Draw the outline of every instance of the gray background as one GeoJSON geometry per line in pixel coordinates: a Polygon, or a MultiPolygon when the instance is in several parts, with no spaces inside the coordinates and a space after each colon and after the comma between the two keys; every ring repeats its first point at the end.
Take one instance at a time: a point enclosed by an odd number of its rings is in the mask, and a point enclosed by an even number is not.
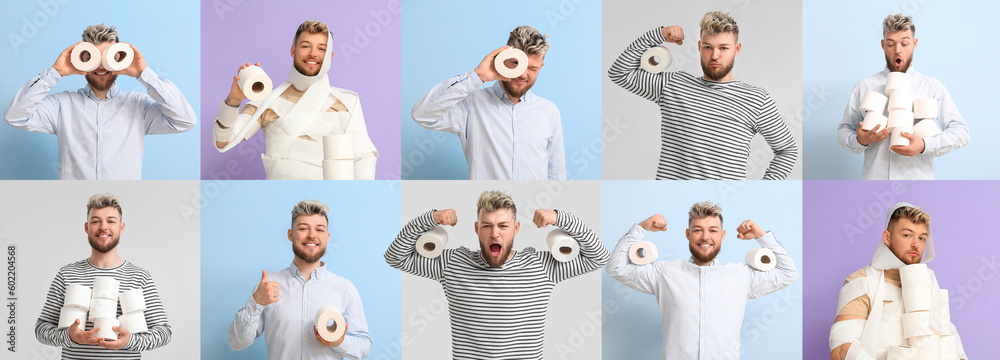
{"type": "MultiPolygon", "coordinates": [[[[801,110],[802,86],[801,1],[704,0],[700,1],[624,1],[603,3],[602,77],[603,105],[603,179],[654,179],[660,146],[660,118],[658,105],[613,84],[607,75],[607,71],[620,53],[633,41],[646,32],[660,26],[680,25],[684,29],[685,39],[683,45],[668,44],[674,59],[667,71],[686,71],[697,76],[702,75],[697,47],[699,36],[699,23],[704,14],[711,11],[728,11],[740,27],[741,52],[736,56],[733,74],[735,79],[763,88],[769,92],[776,104],[797,145],[798,159],[788,179],[801,179],[803,154],[801,110]]],[[[758,134],[752,142],[747,174],[749,179],[761,179],[773,154],[763,137],[758,134]]],[[[692,141],[712,141],[712,134],[703,134],[692,141]]]]}
{"type": "MultiPolygon", "coordinates": [[[[453,228],[448,226],[449,240],[447,248],[466,247],[479,250],[478,240],[474,232],[474,223],[476,219],[476,201],[482,192],[488,190],[502,190],[513,196],[518,211],[518,219],[521,223],[520,233],[515,237],[514,250],[529,247],[546,250],[545,237],[554,227],[536,228],[531,221],[536,209],[557,209],[572,213],[600,235],[600,181],[416,181],[404,181],[402,206],[403,224],[431,209],[456,209],[458,224],[453,228]]],[[[546,320],[544,355],[545,359],[601,359],[601,275],[603,268],[562,282],[554,286],[546,320]]],[[[403,359],[451,359],[451,332],[445,298],[440,283],[404,273],[402,280],[402,323],[403,359]]]]}
{"type": "Polygon", "coordinates": [[[200,310],[200,248],[199,243],[200,221],[198,181],[148,181],[0,181],[0,199],[4,199],[4,206],[0,210],[0,242],[6,254],[6,246],[13,242],[17,247],[18,300],[17,321],[17,358],[32,359],[59,359],[60,348],[43,345],[34,338],[34,326],[43,306],[48,289],[61,266],[90,257],[90,249],[83,226],[86,221],[86,202],[92,194],[113,192],[121,201],[125,226],[118,248],[119,256],[150,272],[159,292],[172,332],[170,344],[141,354],[144,359],[195,359],[199,358],[200,330],[198,325],[200,310]]]}

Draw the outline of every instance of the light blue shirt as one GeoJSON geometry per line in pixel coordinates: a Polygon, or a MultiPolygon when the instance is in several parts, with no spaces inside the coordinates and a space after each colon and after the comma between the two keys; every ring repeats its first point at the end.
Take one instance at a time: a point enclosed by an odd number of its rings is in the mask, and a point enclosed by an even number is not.
{"type": "Polygon", "coordinates": [[[491,87],[478,89],[485,82],[473,71],[439,83],[420,99],[412,108],[412,118],[420,125],[431,130],[450,132],[459,136],[469,167],[469,180],[562,180],[566,178],[565,155],[560,114],[555,104],[528,91],[520,99],[516,105],[511,102],[507,94],[498,81],[491,87]]]}
{"type": "Polygon", "coordinates": [[[791,258],[770,231],[756,240],[761,246],[773,250],[776,258],[776,268],[766,272],[755,270],[743,263],[729,263],[721,265],[714,261],[708,266],[698,266],[691,260],[660,261],[641,266],[631,263],[628,257],[629,248],[644,237],[647,231],[635,223],[616,246],[606,267],[608,274],[625,285],[642,292],[655,295],[660,309],[663,341],[661,359],[740,359],[740,334],[747,299],[758,298],[786,287],[797,279],[798,273],[791,258]]]}
{"type": "Polygon", "coordinates": [[[150,67],[143,70],[137,80],[146,87],[148,95],[140,92],[122,92],[115,84],[110,88],[104,100],[99,100],[89,85],[74,92],[47,93],[63,77],[51,67],[30,80],[17,93],[4,114],[5,121],[15,127],[25,130],[56,135],[58,144],[59,179],[103,180],[107,179],[140,180],[141,174],[145,135],[181,133],[190,129],[198,122],[196,114],[179,89],[169,81],[156,75],[150,67]]]}
{"type": "Polygon", "coordinates": [[[268,275],[268,280],[279,284],[279,298],[277,302],[264,306],[257,304],[252,296],[237,313],[229,329],[229,344],[236,351],[249,347],[263,332],[269,360],[295,359],[364,359],[372,347],[372,338],[368,330],[361,299],[355,286],[348,280],[327,271],[325,264],[313,271],[307,283],[294,263],[289,267],[268,275]],[[316,339],[314,329],[316,315],[320,308],[329,304],[341,311],[347,323],[347,332],[342,343],[334,347],[324,346],[316,339]]]}
{"type": "Polygon", "coordinates": [[[863,79],[856,84],[852,93],[838,129],[839,143],[846,149],[854,153],[864,153],[864,162],[861,179],[874,180],[925,180],[934,179],[933,159],[948,153],[967,144],[970,137],[969,128],[943,84],[936,79],[923,75],[910,66],[906,73],[912,78],[913,99],[933,98],[938,100],[939,115],[935,120],[943,131],[941,135],[923,139],[925,143],[925,150],[921,153],[911,157],[900,155],[890,150],[890,138],[865,146],[857,142],[857,129],[859,122],[863,120],[863,115],[859,108],[864,95],[870,90],[884,94],[889,69],[885,68],[880,72],[863,79]]]}

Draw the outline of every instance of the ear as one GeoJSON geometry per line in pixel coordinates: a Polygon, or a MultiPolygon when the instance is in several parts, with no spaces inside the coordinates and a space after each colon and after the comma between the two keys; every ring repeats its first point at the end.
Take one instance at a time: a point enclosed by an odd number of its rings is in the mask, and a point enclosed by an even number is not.
{"type": "Polygon", "coordinates": [[[725,239],[726,231],[724,230],[723,229],[721,233],[722,235],[720,239],[720,242],[725,239]]]}
{"type": "Polygon", "coordinates": [[[515,225],[514,235],[517,235],[519,231],[520,223],[521,222],[517,221],[516,220],[515,225]]]}
{"type": "Polygon", "coordinates": [[[290,49],[290,54],[293,59],[294,59],[295,47],[297,47],[293,44],[290,49]]]}
{"type": "Polygon", "coordinates": [[[884,40],[885,39],[881,40],[880,41],[880,47],[883,49],[885,49],[884,40]]]}
{"type": "Polygon", "coordinates": [[[124,231],[125,227],[125,223],[121,221],[119,231],[119,235],[121,235],[124,231]]]}
{"type": "Polygon", "coordinates": [[[292,238],[293,231],[292,229],[288,229],[287,232],[287,236],[289,241],[293,241],[292,238]]]}
{"type": "Polygon", "coordinates": [[[888,247],[889,247],[890,233],[888,230],[884,230],[882,235],[883,243],[888,247]]]}
{"type": "Polygon", "coordinates": [[[84,224],[84,229],[85,233],[88,233],[89,229],[89,222],[85,221],[84,224]]]}
{"type": "Polygon", "coordinates": [[[688,228],[689,229],[685,229],[685,236],[689,241],[691,237],[690,233],[690,229],[688,228]]]}
{"type": "Polygon", "coordinates": [[[479,232],[479,228],[478,221],[477,221],[475,222],[474,223],[474,231],[478,236],[479,232]]]}
{"type": "Polygon", "coordinates": [[[919,39],[915,38],[914,37],[914,41],[913,45],[914,49],[917,47],[919,39]]]}
{"type": "Polygon", "coordinates": [[[698,51],[699,49],[699,52],[702,47],[702,42],[703,41],[699,40],[697,46],[698,44],[698,51]]]}
{"type": "Polygon", "coordinates": [[[737,56],[740,53],[741,49],[741,43],[738,42],[735,47],[736,53],[737,56]]]}

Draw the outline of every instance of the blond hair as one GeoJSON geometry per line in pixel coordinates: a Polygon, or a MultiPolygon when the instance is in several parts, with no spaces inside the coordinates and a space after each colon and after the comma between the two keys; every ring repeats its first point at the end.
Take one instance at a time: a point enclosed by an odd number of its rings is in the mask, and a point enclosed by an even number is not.
{"type": "Polygon", "coordinates": [[[97,45],[107,42],[119,42],[118,33],[115,26],[108,27],[101,23],[102,24],[89,26],[82,32],[82,41],[97,45]]]}
{"type": "Polygon", "coordinates": [[[528,55],[541,55],[543,59],[549,47],[549,43],[545,40],[547,36],[542,34],[536,29],[530,26],[524,25],[511,30],[507,45],[524,51],[528,55]]]}
{"type": "Polygon", "coordinates": [[[87,205],[87,216],[90,217],[90,211],[94,209],[100,209],[110,207],[114,207],[119,213],[119,217],[123,216],[122,215],[122,211],[119,199],[115,195],[111,194],[95,194],[89,198],[87,205]]]}
{"type": "Polygon", "coordinates": [[[702,35],[716,35],[722,33],[733,33],[738,41],[739,28],[735,20],[727,13],[719,11],[713,11],[705,14],[700,23],[700,27],[702,35]]]}
{"type": "Polygon", "coordinates": [[[910,30],[915,34],[915,26],[910,16],[906,16],[900,13],[901,14],[893,14],[886,17],[883,22],[883,37],[890,33],[893,33],[901,31],[910,30]]]}
{"type": "Polygon", "coordinates": [[[327,215],[329,209],[327,205],[317,200],[304,200],[297,203],[291,212],[292,216],[292,220],[291,223],[294,228],[296,219],[300,216],[320,214],[329,222],[327,215]]]}
{"type": "Polygon", "coordinates": [[[719,204],[713,204],[710,200],[696,203],[692,206],[689,212],[689,226],[694,219],[699,219],[709,217],[718,217],[721,225],[723,217],[721,213],[722,209],[719,204]]]}
{"type": "Polygon", "coordinates": [[[491,191],[486,191],[481,194],[477,202],[477,216],[484,210],[487,212],[492,212],[501,209],[510,209],[514,216],[516,217],[516,207],[511,197],[507,194],[500,191],[493,190],[491,191]]]}
{"type": "Polygon", "coordinates": [[[929,214],[917,207],[902,206],[896,209],[891,215],[887,227],[887,231],[893,229],[900,219],[906,218],[915,224],[924,224],[929,227],[931,222],[929,214]]]}
{"type": "MultiPolygon", "coordinates": [[[[311,34],[327,34],[329,31],[329,27],[324,23],[313,19],[304,21],[298,28],[295,34],[293,41],[293,46],[295,46],[298,41],[299,36],[304,32],[311,34]]],[[[327,44],[327,46],[332,46],[332,44],[327,44]]],[[[330,39],[332,42],[332,33],[330,39]]]]}

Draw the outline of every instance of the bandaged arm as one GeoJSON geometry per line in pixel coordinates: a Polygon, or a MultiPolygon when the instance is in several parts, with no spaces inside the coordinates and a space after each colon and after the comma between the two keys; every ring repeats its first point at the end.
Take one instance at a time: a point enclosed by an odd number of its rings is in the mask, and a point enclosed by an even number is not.
{"type": "MultiPolygon", "coordinates": [[[[212,136],[217,149],[221,152],[226,152],[230,147],[226,148],[229,142],[243,140],[245,139],[234,139],[243,131],[241,131],[250,121],[253,113],[244,112],[240,114],[239,107],[230,106],[223,101],[219,108],[213,128],[212,136]]],[[[250,126],[256,126],[257,128],[248,133],[253,134],[260,130],[258,122],[256,125],[250,123],[250,126]]]]}
{"type": "Polygon", "coordinates": [[[836,318],[834,325],[831,327],[829,340],[831,351],[831,359],[838,360],[875,360],[874,356],[867,353],[861,345],[860,340],[866,321],[864,317],[856,315],[841,315],[836,318]]]}

